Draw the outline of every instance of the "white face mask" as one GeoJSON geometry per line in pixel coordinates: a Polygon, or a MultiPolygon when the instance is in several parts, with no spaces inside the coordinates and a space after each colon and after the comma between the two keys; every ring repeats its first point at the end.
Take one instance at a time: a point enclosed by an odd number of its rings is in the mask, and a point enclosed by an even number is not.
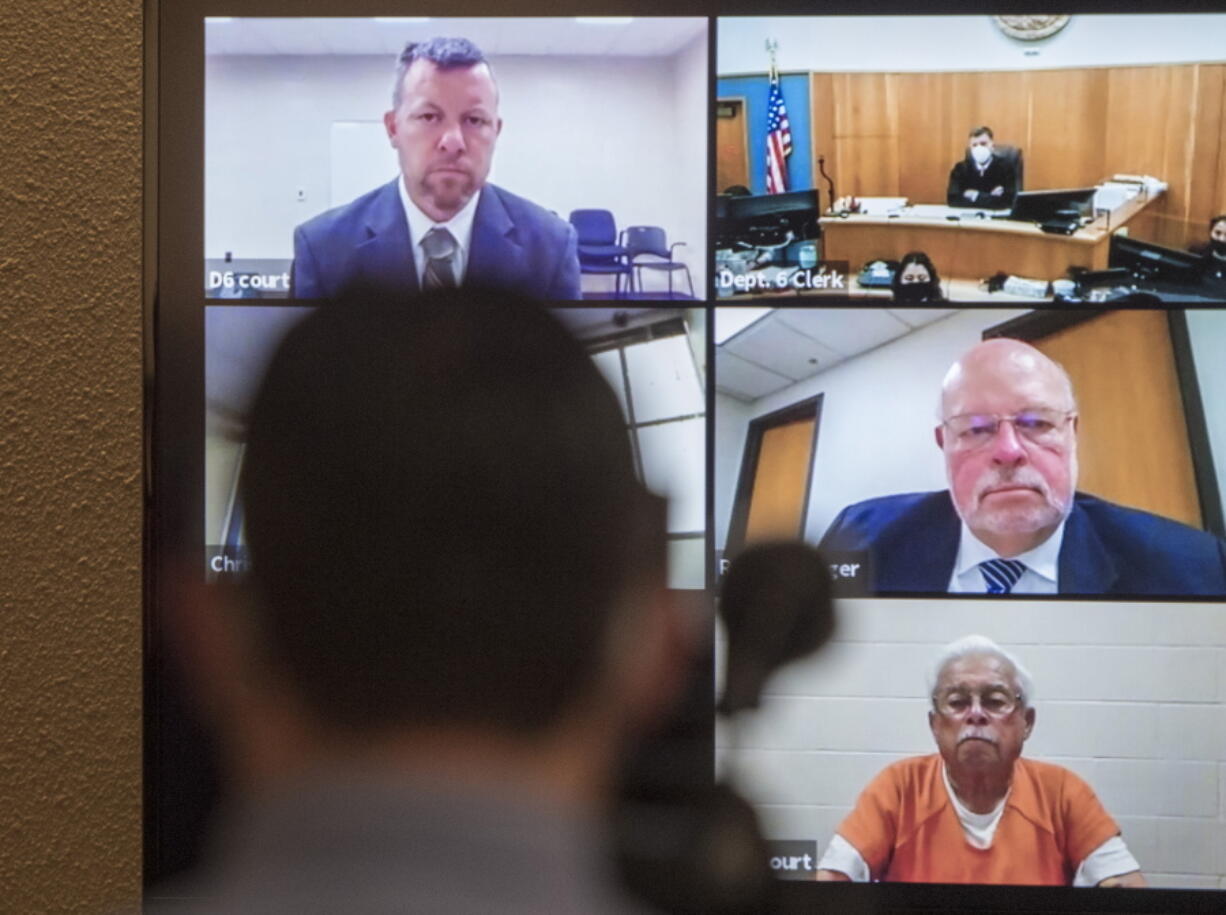
{"type": "Polygon", "coordinates": [[[974,146],[970,148],[971,155],[975,162],[982,166],[988,162],[992,155],[992,151],[990,147],[979,145],[981,146],[974,146]]]}

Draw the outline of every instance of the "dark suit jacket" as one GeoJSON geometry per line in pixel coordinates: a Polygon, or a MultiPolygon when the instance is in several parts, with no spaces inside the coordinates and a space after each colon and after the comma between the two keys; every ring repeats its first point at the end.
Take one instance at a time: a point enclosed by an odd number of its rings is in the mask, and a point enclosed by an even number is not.
{"type": "MultiPolygon", "coordinates": [[[[302,298],[333,297],[350,284],[373,281],[415,294],[419,288],[406,219],[395,180],[349,203],[318,215],[295,229],[292,295],[302,298]]],[[[496,287],[545,300],[572,300],[581,299],[576,234],[572,226],[545,209],[489,183],[483,188],[474,217],[465,284],[496,287]]]]}
{"type": "Polygon", "coordinates": [[[947,204],[951,206],[970,207],[986,209],[1011,209],[1017,194],[1017,177],[1014,169],[1007,161],[994,154],[981,177],[977,166],[968,155],[951,169],[947,191],[947,204]],[[969,189],[979,190],[979,194],[975,201],[969,201],[962,195],[969,189]],[[991,196],[989,192],[998,186],[1003,186],[1004,194],[998,197],[991,196]]]}
{"type": "MultiPolygon", "coordinates": [[[[1226,544],[1212,535],[1156,515],[1120,506],[1078,492],[1067,520],[1058,561],[1058,587],[1061,594],[1175,596],[1181,595],[1220,596],[1226,593],[1226,544]]],[[[843,510],[825,533],[818,549],[828,551],[867,551],[871,575],[869,592],[947,592],[960,540],[960,521],[948,491],[889,496],[858,503],[843,510]]]]}

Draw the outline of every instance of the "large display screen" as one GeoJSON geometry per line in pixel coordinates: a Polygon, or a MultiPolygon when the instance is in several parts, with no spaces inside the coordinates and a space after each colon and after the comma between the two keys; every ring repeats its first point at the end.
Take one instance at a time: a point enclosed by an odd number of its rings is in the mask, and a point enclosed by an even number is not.
{"type": "MultiPolygon", "coordinates": [[[[669,586],[715,597],[722,576],[748,546],[798,538],[820,548],[837,597],[838,629],[830,646],[767,681],[760,710],[713,722],[711,764],[692,778],[726,777],[753,802],[771,850],[770,867],[821,903],[824,880],[1090,886],[1140,882],[1152,889],[1226,891],[1226,100],[1226,12],[908,15],[836,8],[805,16],[767,16],[733,2],[640,15],[477,17],[386,16],[366,5],[303,4],[302,15],[250,1],[219,9],[198,1],[160,10],[156,125],[152,562],[185,557],[210,581],[248,569],[240,489],[248,403],[276,342],[320,300],[372,279],[411,294],[436,285],[500,286],[541,298],[580,340],[619,397],[640,478],[668,500],[669,586]],[[1011,781],[987,808],[966,784],[964,755],[977,747],[1017,750],[1011,781]],[[966,658],[997,665],[965,676],[966,658]],[[422,66],[422,46],[450,62],[422,66]]],[[[157,881],[192,861],[198,820],[214,803],[203,751],[162,648],[157,597],[150,608],[147,878],[157,881]]],[[[1226,895],[1163,896],[1167,910],[1193,910],[1226,895]]]]}

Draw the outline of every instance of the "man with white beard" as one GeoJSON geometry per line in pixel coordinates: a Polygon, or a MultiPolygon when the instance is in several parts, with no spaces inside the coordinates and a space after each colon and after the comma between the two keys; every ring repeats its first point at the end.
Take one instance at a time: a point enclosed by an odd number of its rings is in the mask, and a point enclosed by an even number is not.
{"type": "Polygon", "coordinates": [[[935,439],[944,454],[949,490],[888,496],[851,505],[837,516],[818,547],[825,553],[854,553],[863,564],[868,592],[931,592],[991,594],[1221,595],[1226,592],[1226,544],[1209,533],[1148,513],[1124,507],[1076,491],[1078,411],[1072,385],[1064,369],[1028,343],[1000,337],[977,344],[955,362],[944,377],[935,439]]]}

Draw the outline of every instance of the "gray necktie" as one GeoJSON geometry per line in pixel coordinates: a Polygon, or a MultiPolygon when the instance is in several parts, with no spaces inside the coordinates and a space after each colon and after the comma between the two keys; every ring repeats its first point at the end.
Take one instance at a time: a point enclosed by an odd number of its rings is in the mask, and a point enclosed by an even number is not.
{"type": "Polygon", "coordinates": [[[1025,564],[1016,560],[992,559],[980,563],[979,567],[987,588],[987,594],[1009,594],[1026,569],[1025,564]]]}
{"type": "Polygon", "coordinates": [[[454,265],[454,257],[457,250],[456,240],[446,228],[436,227],[426,233],[421,242],[421,246],[427,258],[422,280],[423,290],[444,288],[453,288],[457,286],[454,265]]]}

